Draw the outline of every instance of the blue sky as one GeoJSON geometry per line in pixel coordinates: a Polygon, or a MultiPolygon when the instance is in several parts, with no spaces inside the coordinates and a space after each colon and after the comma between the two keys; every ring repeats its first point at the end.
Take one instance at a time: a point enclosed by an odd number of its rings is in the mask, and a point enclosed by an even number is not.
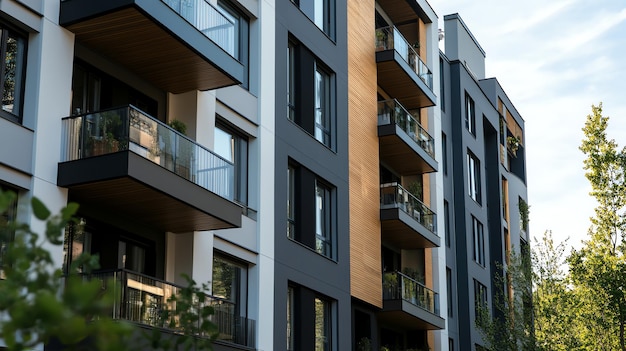
{"type": "Polygon", "coordinates": [[[582,128],[593,104],[603,103],[604,115],[610,116],[608,135],[623,147],[626,142],[626,2],[610,0],[531,0],[521,1],[499,0],[428,0],[440,19],[439,27],[443,29],[443,18],[445,14],[458,13],[486,52],[486,77],[496,77],[526,122],[526,140],[531,233],[538,237],[546,230],[552,230],[555,237],[560,241],[570,236],[570,244],[579,248],[581,240],[585,239],[595,204],[588,194],[590,189],[582,168],[583,155],[578,148],[583,137],[582,128]]]}

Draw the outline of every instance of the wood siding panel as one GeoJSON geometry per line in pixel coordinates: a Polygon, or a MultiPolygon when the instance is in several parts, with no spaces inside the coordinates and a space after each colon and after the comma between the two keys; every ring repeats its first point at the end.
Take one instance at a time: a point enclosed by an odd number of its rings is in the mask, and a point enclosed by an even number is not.
{"type": "Polygon", "coordinates": [[[363,301],[382,308],[382,281],[380,208],[379,199],[379,151],[377,131],[377,69],[374,48],[374,0],[348,0],[348,33],[349,139],[349,159],[350,221],[351,295],[363,301]]]}

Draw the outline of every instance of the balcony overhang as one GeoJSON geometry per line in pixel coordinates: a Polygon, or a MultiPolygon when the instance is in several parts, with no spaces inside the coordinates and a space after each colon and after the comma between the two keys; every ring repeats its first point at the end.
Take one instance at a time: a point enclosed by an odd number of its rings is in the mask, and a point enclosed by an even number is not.
{"type": "Polygon", "coordinates": [[[83,0],[61,1],[60,24],[75,34],[77,41],[119,63],[163,90],[174,93],[180,93],[193,90],[208,90],[242,83],[244,76],[244,68],[242,64],[174,11],[162,1],[146,0],[109,0],[105,1],[83,0]]]}
{"type": "Polygon", "coordinates": [[[421,147],[401,128],[395,124],[379,125],[378,127],[380,159],[386,164],[400,174],[406,175],[410,175],[436,172],[438,167],[436,160],[421,147]]]}
{"type": "Polygon", "coordinates": [[[428,86],[402,57],[398,52],[391,49],[376,52],[377,72],[377,77],[378,85],[390,95],[399,101],[405,108],[409,110],[426,107],[434,106],[436,102],[436,97],[428,86]]]}
{"type": "Polygon", "coordinates": [[[445,328],[445,320],[441,317],[425,310],[407,301],[400,299],[395,300],[383,300],[383,310],[378,313],[378,318],[379,324],[384,324],[392,327],[397,326],[399,330],[408,328],[412,329],[429,330],[440,330],[445,328]]]}
{"type": "Polygon", "coordinates": [[[431,248],[440,246],[440,238],[425,226],[398,207],[381,208],[380,213],[382,238],[383,242],[389,243],[396,247],[405,249],[431,248]]]}
{"type": "Polygon", "coordinates": [[[416,0],[377,0],[378,4],[384,9],[385,13],[389,16],[393,23],[397,25],[407,23],[416,22],[418,18],[421,18],[424,23],[432,23],[432,21],[420,6],[416,0]]]}
{"type": "Polygon", "coordinates": [[[69,198],[90,211],[100,211],[126,217],[131,220],[159,230],[174,232],[186,232],[241,227],[242,207],[169,171],[142,157],[129,151],[123,151],[110,154],[60,163],[58,167],[58,185],[69,189],[69,198]]]}

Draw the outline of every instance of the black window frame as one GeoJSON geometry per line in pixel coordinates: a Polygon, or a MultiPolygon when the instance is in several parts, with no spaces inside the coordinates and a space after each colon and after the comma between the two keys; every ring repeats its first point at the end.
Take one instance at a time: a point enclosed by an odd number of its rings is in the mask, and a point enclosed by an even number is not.
{"type": "Polygon", "coordinates": [[[483,284],[478,280],[474,279],[474,296],[475,318],[478,322],[481,312],[481,309],[488,309],[488,291],[487,286],[483,284]]]}
{"type": "Polygon", "coordinates": [[[317,346],[320,336],[318,333],[318,308],[317,303],[321,301],[324,305],[323,309],[325,317],[324,319],[323,328],[325,338],[321,350],[327,351],[331,351],[335,350],[335,342],[337,323],[336,309],[337,301],[330,297],[308,288],[290,281],[287,290],[287,307],[286,334],[287,350],[298,350],[311,349],[311,345],[317,346]]]}
{"type": "Polygon", "coordinates": [[[484,231],[484,227],[482,223],[475,217],[471,215],[472,221],[472,225],[473,251],[473,259],[476,263],[482,267],[486,266],[485,236],[484,231]]]}
{"type": "Polygon", "coordinates": [[[465,128],[469,131],[471,135],[476,136],[476,118],[475,103],[469,94],[470,93],[465,92],[465,128]]]}
{"type": "Polygon", "coordinates": [[[467,152],[467,164],[468,174],[467,172],[468,179],[467,183],[468,189],[468,194],[477,204],[482,204],[482,181],[481,176],[480,161],[476,155],[469,150],[467,152]]]}
{"type": "Polygon", "coordinates": [[[18,30],[0,21],[0,87],[2,91],[2,102],[0,108],[0,117],[15,123],[19,124],[23,123],[26,77],[28,49],[28,34],[18,30]],[[19,88],[14,89],[13,100],[13,106],[18,108],[18,112],[10,111],[6,111],[4,108],[5,101],[4,100],[6,80],[6,71],[7,47],[9,39],[12,35],[23,43],[21,57],[16,60],[16,65],[21,65],[21,67],[17,67],[14,74],[19,82],[19,88]],[[15,102],[16,99],[20,101],[15,102]]]}
{"type": "Polygon", "coordinates": [[[331,40],[335,40],[336,30],[336,0],[291,0],[292,3],[321,31],[331,40]],[[323,6],[323,14],[322,27],[317,23],[315,17],[315,2],[322,2],[323,6]],[[313,3],[313,14],[308,6],[303,6],[302,2],[313,3]]]}
{"type": "MultiPolygon", "coordinates": [[[[247,207],[248,203],[248,184],[249,176],[248,172],[249,150],[249,139],[247,135],[241,132],[221,118],[217,118],[215,124],[215,129],[218,129],[225,133],[230,134],[231,138],[231,145],[235,150],[231,149],[232,155],[232,160],[231,160],[223,155],[220,156],[232,162],[234,166],[234,201],[247,207]]],[[[217,142],[217,138],[214,139],[214,149],[216,152],[215,143],[217,142]]]]}
{"type": "Polygon", "coordinates": [[[287,118],[301,128],[321,144],[334,151],[336,147],[336,96],[337,92],[335,72],[307,48],[291,36],[287,45],[287,71],[286,92],[287,118]],[[321,107],[316,106],[317,102],[317,80],[318,72],[325,75],[325,92],[321,107]],[[317,117],[319,108],[323,110],[322,114],[325,126],[318,127],[317,117]]]}
{"type": "Polygon", "coordinates": [[[337,197],[336,187],[316,174],[291,159],[288,164],[287,177],[287,190],[286,233],[288,238],[305,246],[320,255],[335,261],[337,252],[336,225],[337,197]],[[323,189],[324,193],[323,203],[324,207],[323,217],[320,223],[323,227],[324,233],[318,233],[318,189],[323,189]]]}
{"type": "Polygon", "coordinates": [[[219,12],[224,16],[228,15],[237,18],[237,23],[238,25],[236,34],[238,42],[236,48],[236,53],[233,57],[237,59],[244,67],[244,79],[240,85],[243,89],[249,90],[249,59],[250,27],[250,18],[241,10],[237,6],[230,2],[225,0],[218,0],[216,6],[219,12]]]}

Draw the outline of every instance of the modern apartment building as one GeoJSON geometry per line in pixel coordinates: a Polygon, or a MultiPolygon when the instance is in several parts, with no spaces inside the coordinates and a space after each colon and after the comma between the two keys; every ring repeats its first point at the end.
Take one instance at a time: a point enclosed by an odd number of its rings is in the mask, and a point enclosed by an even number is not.
{"type": "Polygon", "coordinates": [[[441,236],[441,218],[437,216],[442,202],[439,138],[441,125],[437,104],[438,82],[438,33],[437,16],[426,1],[396,0],[358,1],[349,1],[348,31],[349,85],[350,214],[352,324],[353,350],[398,350],[440,350],[446,338],[442,338],[445,321],[440,312],[440,296],[442,292],[445,262],[441,236]]]}
{"type": "Polygon", "coordinates": [[[29,223],[36,232],[44,229],[28,210],[29,199],[35,195],[55,211],[72,201],[80,203],[81,226],[67,227],[64,247],[51,247],[57,265],[64,268],[82,251],[100,255],[103,276],[116,278],[123,288],[113,314],[145,328],[162,327],[157,310],[185,282],[181,274],[211,285],[210,295],[220,333],[215,350],[467,350],[483,343],[474,325],[474,305],[507,288],[493,283],[509,251],[527,247],[527,226],[521,222],[517,204],[526,201],[524,123],[496,79],[484,79],[484,53],[458,15],[445,16],[446,51],[439,52],[438,16],[425,0],[0,0],[0,51],[2,102],[0,113],[0,188],[18,192],[18,203],[5,217],[29,223]]]}
{"type": "Polygon", "coordinates": [[[441,86],[439,91],[442,128],[441,134],[443,187],[444,197],[443,209],[445,242],[447,312],[443,312],[447,322],[448,350],[485,350],[485,343],[476,325],[477,313],[486,306],[495,315],[503,300],[495,297],[514,298],[508,279],[504,279],[511,252],[515,252],[517,256],[529,255],[527,214],[526,163],[524,121],[503,89],[495,78],[485,78],[485,53],[458,14],[444,16],[445,32],[445,53],[441,53],[439,61],[441,86]]]}
{"type": "Polygon", "coordinates": [[[56,211],[70,201],[78,202],[82,225],[66,229],[65,246],[51,248],[59,268],[68,264],[83,250],[100,255],[101,275],[115,278],[122,286],[113,317],[128,320],[146,328],[163,327],[157,312],[183,281],[183,272],[200,283],[211,282],[210,300],[215,309],[214,321],[221,329],[215,350],[272,349],[271,326],[258,320],[262,318],[273,319],[273,229],[265,226],[273,224],[273,194],[265,194],[261,184],[273,184],[273,99],[274,93],[273,10],[266,2],[227,0],[125,0],[103,1],[79,0],[3,0],[0,4],[1,49],[3,99],[0,114],[0,185],[18,192],[17,217],[42,232],[42,226],[27,210],[28,199],[35,195],[56,211]]]}

